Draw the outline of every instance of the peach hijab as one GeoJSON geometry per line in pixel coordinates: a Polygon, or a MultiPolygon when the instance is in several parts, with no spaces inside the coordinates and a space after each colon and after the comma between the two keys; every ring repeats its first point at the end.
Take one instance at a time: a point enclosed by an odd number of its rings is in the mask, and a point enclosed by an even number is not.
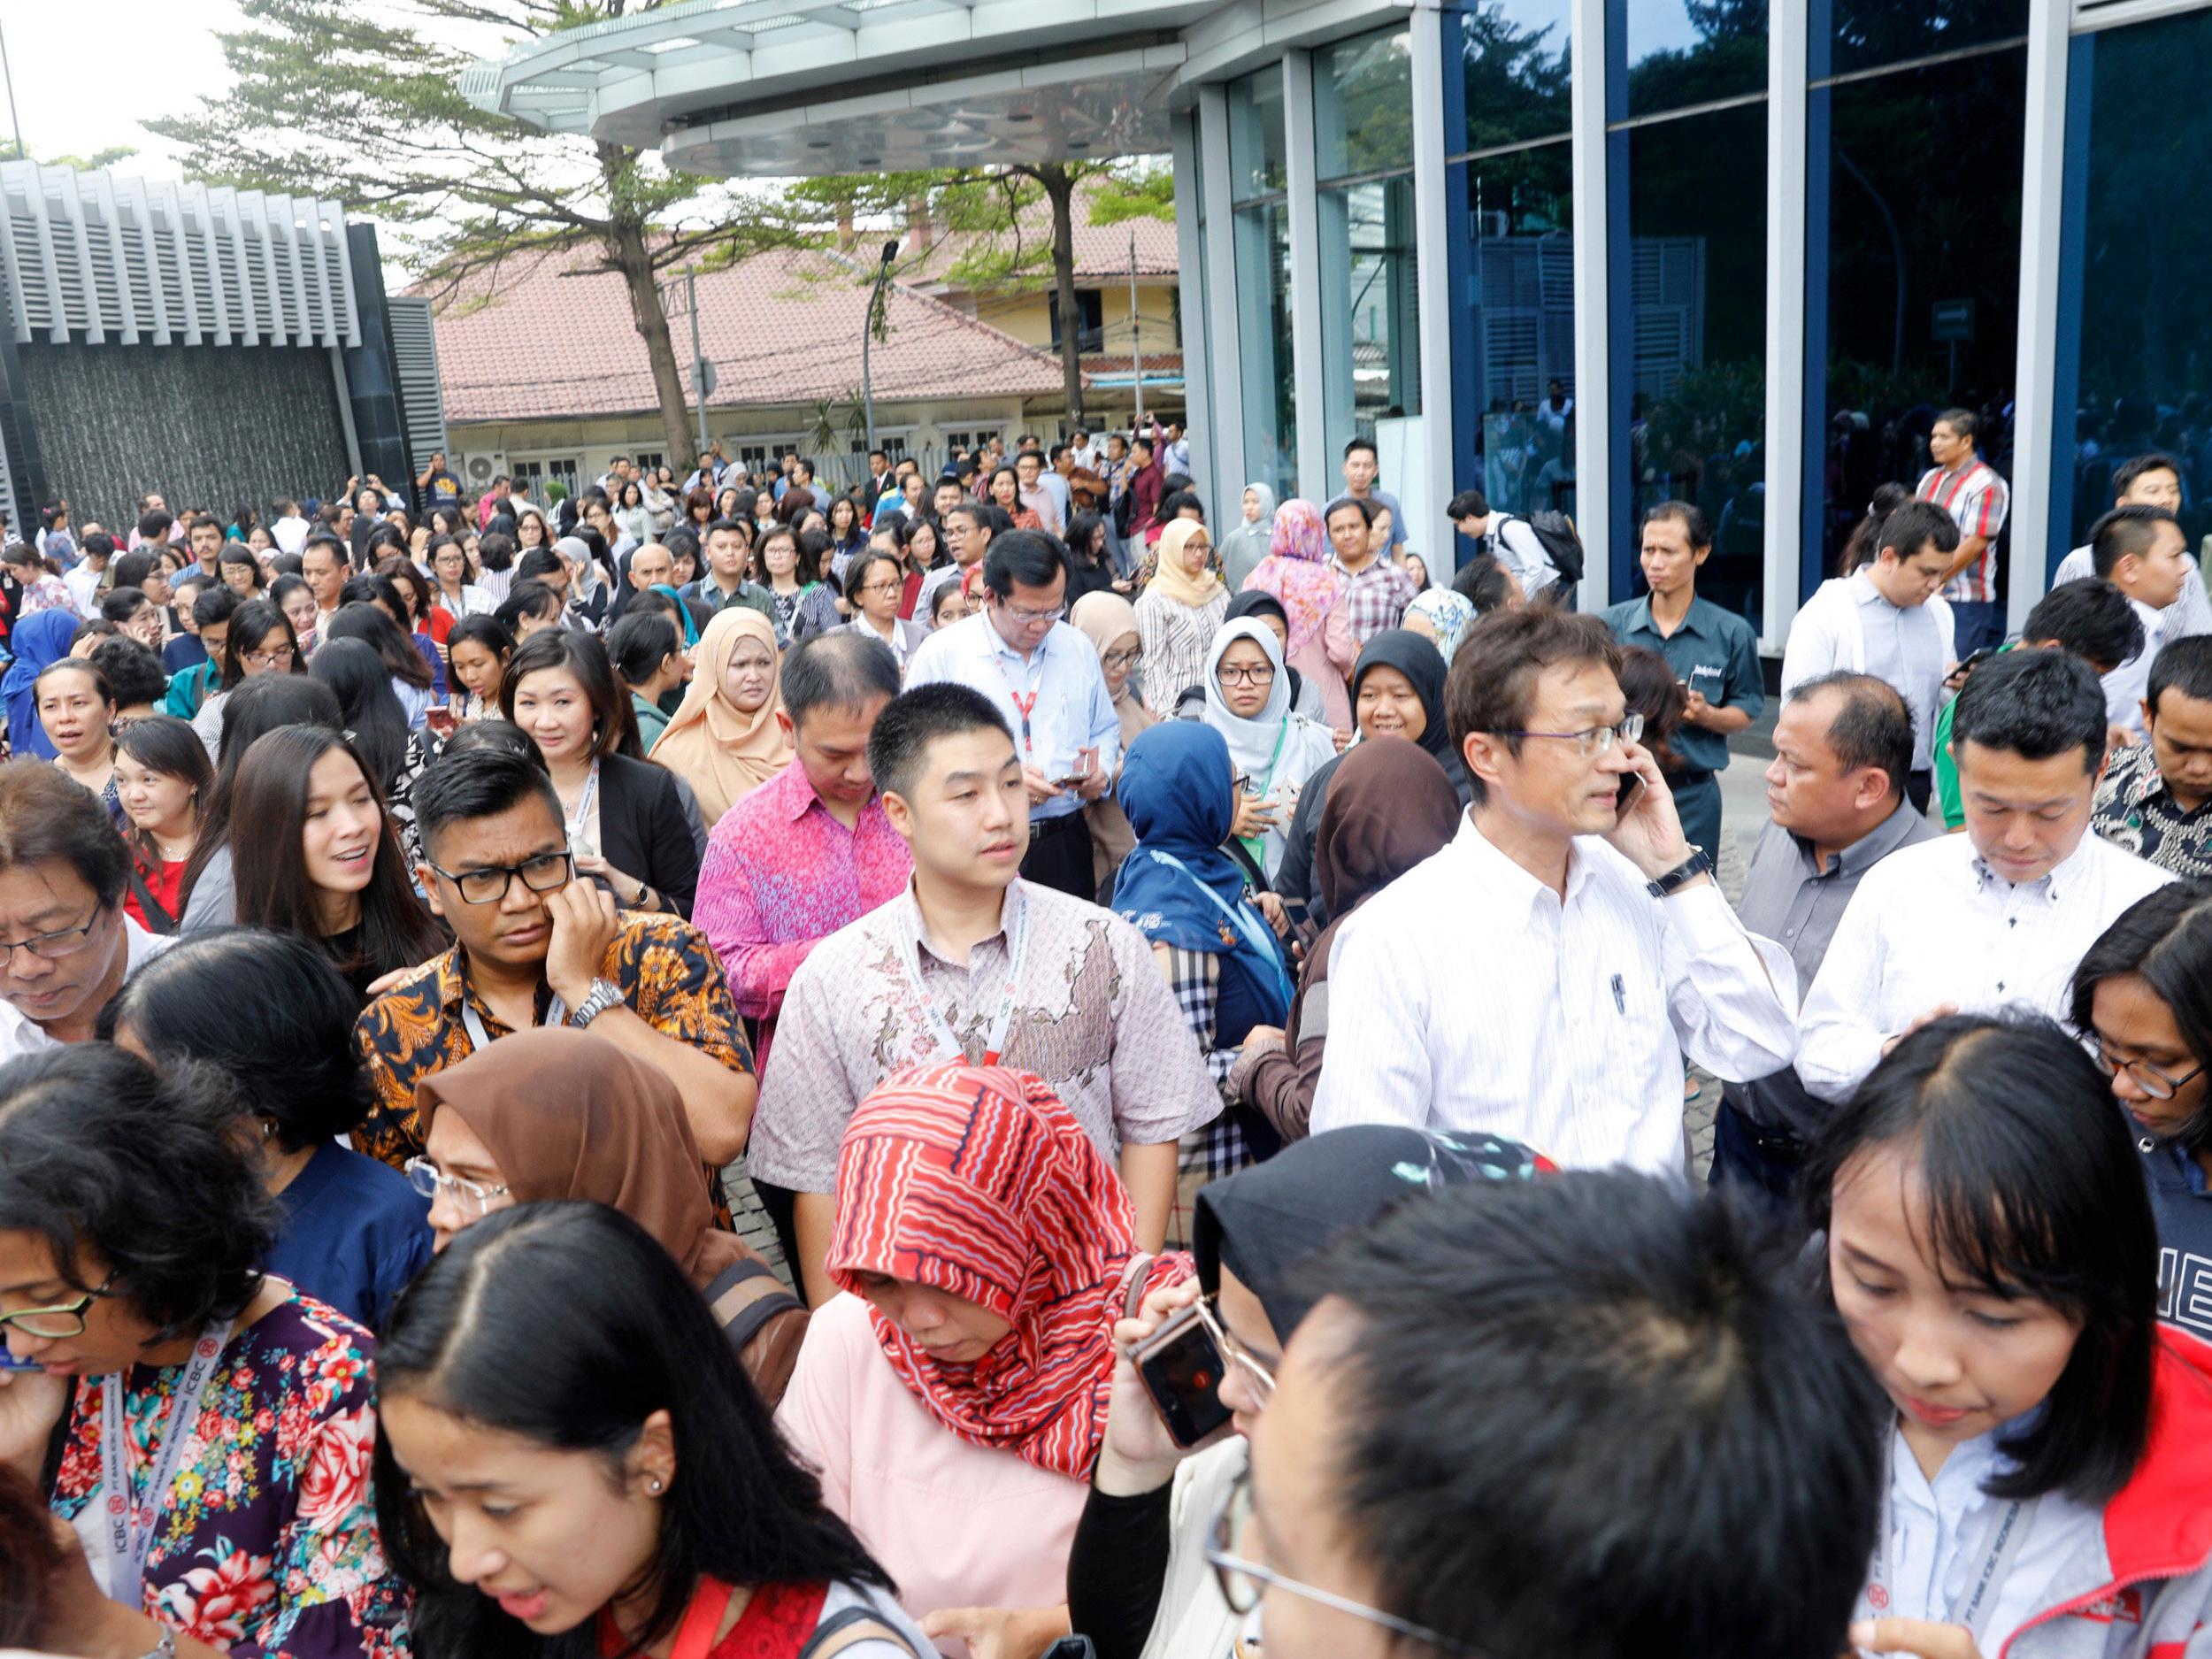
{"type": "Polygon", "coordinates": [[[709,828],[742,797],[780,774],[794,757],[794,749],[777,718],[783,709],[779,674],[773,681],[768,700],[751,715],[743,714],[723,695],[721,681],[741,641],[751,637],[764,646],[775,665],[779,656],[772,623],[764,614],[739,603],[722,610],[708,625],[695,651],[695,671],[680,707],[652,749],[649,759],[681,775],[696,794],[703,819],[709,828]]]}

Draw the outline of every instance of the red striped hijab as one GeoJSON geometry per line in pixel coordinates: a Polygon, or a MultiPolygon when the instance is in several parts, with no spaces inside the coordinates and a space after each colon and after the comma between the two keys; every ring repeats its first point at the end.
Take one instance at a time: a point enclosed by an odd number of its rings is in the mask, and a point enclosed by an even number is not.
{"type": "MultiPolygon", "coordinates": [[[[849,1291],[863,1272],[921,1284],[984,1305],[1012,1325],[1010,1333],[972,1365],[935,1361],[879,1311],[872,1315],[876,1337],[896,1373],[932,1416],[963,1440],[1013,1453],[1039,1468],[1087,1479],[1103,1432],[1114,1361],[1110,1329],[1124,1306],[1126,1271],[1134,1250],[1133,1203],[1108,1161],[1048,1087],[1028,1073],[959,1064],[932,1064],[899,1072],[861,1102],[847,1127],[840,1156],[837,1221],[826,1257],[833,1279],[849,1291]]],[[[1145,1275],[1147,1289],[1187,1277],[1190,1259],[1173,1254],[1151,1262],[1145,1275]]]]}

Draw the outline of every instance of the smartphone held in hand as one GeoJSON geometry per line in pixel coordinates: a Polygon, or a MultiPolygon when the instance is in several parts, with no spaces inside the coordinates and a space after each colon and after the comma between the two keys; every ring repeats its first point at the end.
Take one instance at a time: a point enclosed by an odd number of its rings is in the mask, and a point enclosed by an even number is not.
{"type": "Polygon", "coordinates": [[[1218,1394],[1226,1363],[1196,1303],[1180,1310],[1131,1351],[1131,1358],[1173,1443],[1185,1450],[1197,1446],[1229,1423],[1232,1414],[1218,1394]]]}

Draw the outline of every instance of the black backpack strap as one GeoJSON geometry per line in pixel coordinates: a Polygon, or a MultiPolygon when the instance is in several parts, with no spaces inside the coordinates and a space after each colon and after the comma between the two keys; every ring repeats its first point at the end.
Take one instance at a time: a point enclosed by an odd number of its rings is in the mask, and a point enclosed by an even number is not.
{"type": "Polygon", "coordinates": [[[896,1629],[883,1621],[872,1609],[864,1604],[849,1607],[821,1623],[800,1651],[798,1659],[829,1659],[864,1641],[887,1642],[911,1655],[912,1646],[896,1629]]]}
{"type": "Polygon", "coordinates": [[[178,922],[153,895],[134,858],[127,867],[127,879],[133,893],[138,901],[149,931],[158,935],[171,935],[177,931],[178,922]]]}
{"type": "Polygon", "coordinates": [[[774,1317],[789,1311],[805,1311],[805,1306],[788,1292],[766,1263],[755,1256],[733,1263],[710,1283],[703,1294],[715,1318],[733,1347],[742,1350],[774,1317]]]}

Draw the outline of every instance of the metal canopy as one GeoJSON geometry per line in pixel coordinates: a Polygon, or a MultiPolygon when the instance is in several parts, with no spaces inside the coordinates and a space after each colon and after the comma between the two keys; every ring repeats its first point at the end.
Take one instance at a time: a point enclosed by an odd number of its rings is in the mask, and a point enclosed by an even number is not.
{"type": "Polygon", "coordinates": [[[672,165],[697,173],[786,175],[955,165],[970,160],[1046,160],[1165,151],[1168,96],[1187,54],[1179,32],[1231,0],[686,0],[644,13],[577,27],[470,67],[459,85],[470,102],[544,128],[665,151],[672,165]]]}

